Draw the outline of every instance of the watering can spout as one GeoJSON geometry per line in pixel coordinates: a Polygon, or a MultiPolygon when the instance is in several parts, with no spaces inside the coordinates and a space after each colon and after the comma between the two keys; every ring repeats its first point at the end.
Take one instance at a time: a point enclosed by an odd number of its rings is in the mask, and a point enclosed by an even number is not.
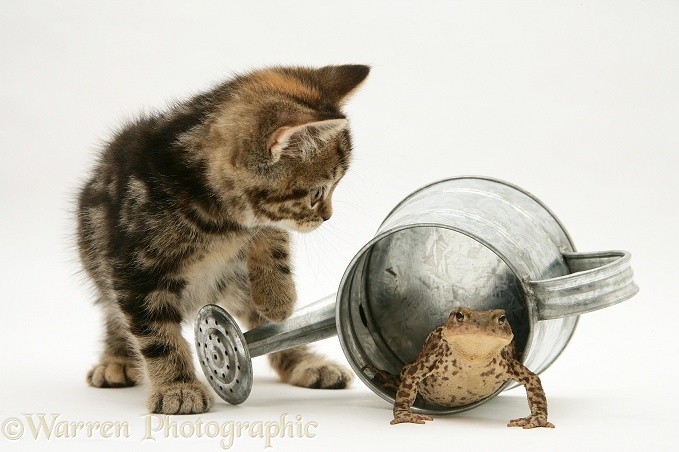
{"type": "Polygon", "coordinates": [[[336,303],[336,295],[332,294],[306,306],[294,312],[288,320],[280,323],[269,323],[245,332],[244,337],[248,345],[249,350],[252,357],[273,353],[335,336],[337,332],[335,311],[336,303]]]}

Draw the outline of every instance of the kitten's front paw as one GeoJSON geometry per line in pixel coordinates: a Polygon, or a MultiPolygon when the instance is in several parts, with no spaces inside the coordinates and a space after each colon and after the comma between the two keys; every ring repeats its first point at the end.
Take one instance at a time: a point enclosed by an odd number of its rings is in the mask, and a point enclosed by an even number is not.
{"type": "Polygon", "coordinates": [[[277,304],[275,305],[269,306],[264,309],[259,308],[259,313],[268,320],[274,322],[278,323],[282,322],[286,320],[292,315],[293,309],[294,304],[289,305],[283,304],[277,304]]]}
{"type": "Polygon", "coordinates": [[[141,378],[135,362],[129,360],[124,358],[105,358],[97,365],[90,370],[87,375],[87,381],[91,386],[101,388],[115,388],[133,386],[140,382],[141,378]]]}
{"type": "Polygon", "coordinates": [[[295,290],[295,285],[290,275],[277,275],[266,279],[262,278],[253,278],[250,282],[250,292],[252,296],[252,301],[257,308],[257,312],[266,319],[272,322],[281,322],[287,319],[291,315],[297,300],[297,293],[295,290]]]}
{"type": "MultiPolygon", "coordinates": [[[[284,321],[290,317],[293,312],[296,299],[296,293],[294,287],[290,281],[290,284],[280,284],[279,287],[262,287],[253,284],[251,291],[253,300],[258,312],[265,318],[270,321],[278,323],[284,321]]],[[[269,283],[273,286],[273,281],[269,283]]]]}
{"type": "Polygon", "coordinates": [[[343,366],[330,361],[322,360],[309,362],[303,361],[298,364],[291,373],[288,383],[297,386],[309,388],[332,389],[342,389],[348,386],[353,379],[352,373],[343,366]]]}
{"type": "Polygon", "coordinates": [[[208,388],[200,382],[195,381],[186,383],[175,383],[154,387],[148,400],[148,407],[150,412],[164,414],[197,414],[207,412],[214,404],[214,399],[208,388]]]}

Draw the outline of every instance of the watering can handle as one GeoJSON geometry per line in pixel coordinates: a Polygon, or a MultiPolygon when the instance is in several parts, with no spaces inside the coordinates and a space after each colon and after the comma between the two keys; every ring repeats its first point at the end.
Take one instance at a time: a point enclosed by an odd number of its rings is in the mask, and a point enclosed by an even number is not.
{"type": "Polygon", "coordinates": [[[624,301],[635,295],[640,290],[633,280],[633,272],[630,265],[631,254],[626,251],[605,251],[603,252],[570,252],[562,254],[571,274],[550,279],[531,281],[528,284],[537,305],[539,320],[546,320],[581,314],[604,308],[624,301]]]}

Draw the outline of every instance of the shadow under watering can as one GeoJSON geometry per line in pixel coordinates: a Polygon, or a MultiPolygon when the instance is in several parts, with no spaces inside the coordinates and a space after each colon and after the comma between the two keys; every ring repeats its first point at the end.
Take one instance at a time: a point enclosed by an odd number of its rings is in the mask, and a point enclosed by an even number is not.
{"type": "MultiPolygon", "coordinates": [[[[232,404],[243,403],[250,394],[253,380],[251,358],[338,335],[344,353],[354,371],[369,388],[392,404],[396,395],[362,370],[368,364],[395,374],[416,358],[428,334],[445,321],[452,310],[462,305],[475,310],[504,309],[514,333],[517,350],[523,363],[536,374],[545,370],[563,351],[575,329],[579,315],[627,300],[638,292],[630,265],[630,254],[625,251],[578,253],[569,235],[554,214],[537,198],[518,187],[502,181],[480,177],[459,177],[433,183],[414,192],[393,209],[379,228],[374,238],[359,251],[346,269],[337,293],[304,307],[283,323],[265,325],[243,333],[230,315],[217,305],[207,305],[200,310],[195,326],[196,344],[200,363],[210,384],[223,399],[232,404]]],[[[413,406],[413,411],[430,414],[447,414],[466,410],[482,404],[514,384],[509,381],[488,398],[461,407],[447,408],[420,401],[413,406]]]]}

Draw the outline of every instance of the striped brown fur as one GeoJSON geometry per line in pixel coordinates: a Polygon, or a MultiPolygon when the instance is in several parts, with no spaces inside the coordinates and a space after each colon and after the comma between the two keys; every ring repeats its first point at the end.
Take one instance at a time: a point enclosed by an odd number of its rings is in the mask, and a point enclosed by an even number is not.
{"type": "MultiPolygon", "coordinates": [[[[205,412],[213,405],[213,396],[196,378],[191,349],[181,334],[181,322],[192,319],[197,309],[208,303],[219,303],[251,328],[268,321],[281,322],[291,314],[295,301],[289,231],[310,232],[332,216],[332,192],[348,169],[351,155],[351,138],[341,106],[368,74],[367,66],[349,65],[318,68],[286,67],[269,68],[239,76],[162,112],[136,119],[118,131],[104,149],[91,176],[80,193],[78,209],[78,242],[82,263],[95,286],[106,323],[102,360],[88,373],[87,382],[96,387],[127,387],[146,379],[150,385],[148,409],[154,412],[172,414],[205,412]]],[[[350,372],[302,347],[273,355],[270,361],[285,382],[306,387],[341,388],[351,380],[350,372]]]]}

